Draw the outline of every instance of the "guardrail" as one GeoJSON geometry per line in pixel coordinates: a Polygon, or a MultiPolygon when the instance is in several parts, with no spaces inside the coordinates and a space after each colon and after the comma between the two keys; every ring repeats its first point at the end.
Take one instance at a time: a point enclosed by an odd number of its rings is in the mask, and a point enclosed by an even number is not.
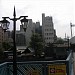
{"type": "Polygon", "coordinates": [[[6,62],[1,64],[0,65],[0,75],[8,75],[8,67],[6,62]]]}
{"type": "MultiPolygon", "coordinates": [[[[66,60],[62,60],[48,61],[29,61],[27,62],[28,61],[24,62],[17,62],[17,75],[73,75],[73,65],[72,54],[71,52],[66,60]]],[[[0,64],[0,75],[13,75],[13,63],[11,62],[4,62],[6,63],[0,64]]]]}

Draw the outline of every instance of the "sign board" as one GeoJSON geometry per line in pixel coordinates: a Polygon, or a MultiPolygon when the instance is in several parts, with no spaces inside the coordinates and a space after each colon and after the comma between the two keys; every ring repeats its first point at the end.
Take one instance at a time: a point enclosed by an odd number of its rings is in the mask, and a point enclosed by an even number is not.
{"type": "Polygon", "coordinates": [[[66,65],[64,64],[52,64],[48,66],[49,71],[49,75],[66,75],[66,65]]]}

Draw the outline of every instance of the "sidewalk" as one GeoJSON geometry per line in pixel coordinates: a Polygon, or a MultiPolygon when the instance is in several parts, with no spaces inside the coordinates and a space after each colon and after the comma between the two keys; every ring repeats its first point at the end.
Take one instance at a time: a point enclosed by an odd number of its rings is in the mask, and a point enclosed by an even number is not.
{"type": "Polygon", "coordinates": [[[73,56],[74,57],[73,61],[74,65],[73,63],[74,71],[74,75],[75,75],[75,53],[74,51],[73,56]]]}

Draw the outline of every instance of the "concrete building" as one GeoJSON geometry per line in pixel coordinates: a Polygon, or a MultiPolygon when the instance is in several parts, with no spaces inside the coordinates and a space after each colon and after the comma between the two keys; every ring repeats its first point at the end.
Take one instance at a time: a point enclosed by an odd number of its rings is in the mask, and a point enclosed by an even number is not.
{"type": "Polygon", "coordinates": [[[28,26],[26,32],[26,36],[25,34],[26,38],[26,45],[28,46],[30,41],[31,41],[32,32],[33,33],[37,33],[42,34],[42,27],[40,26],[40,22],[38,22],[34,23],[31,18],[30,20],[29,18],[28,26]]]}
{"type": "Polygon", "coordinates": [[[26,45],[25,32],[17,31],[16,32],[16,45],[19,46],[25,46],[26,45]]]}
{"type": "Polygon", "coordinates": [[[36,26],[35,28],[36,24],[36,23],[33,22],[32,32],[36,33],[35,32],[35,30],[36,26]]]}
{"type": "Polygon", "coordinates": [[[20,31],[17,31],[16,34],[16,40],[17,46],[29,46],[30,39],[32,35],[32,31],[34,31],[35,25],[33,27],[33,24],[32,19],[28,19],[28,26],[26,30],[26,33],[24,30],[21,24],[20,27],[20,31]]]}
{"type": "Polygon", "coordinates": [[[56,34],[54,28],[53,21],[51,16],[46,16],[46,18],[44,12],[42,15],[42,31],[43,39],[44,39],[46,44],[50,43],[54,43],[54,38],[56,34]]]}
{"type": "MultiPolygon", "coordinates": [[[[56,40],[55,38],[56,37],[56,31],[54,30],[53,21],[52,21],[52,17],[49,17],[49,16],[45,17],[45,14],[42,14],[42,26],[40,25],[40,22],[37,22],[35,23],[32,21],[32,19],[28,19],[28,26],[26,30],[26,32],[24,32],[22,25],[20,25],[20,30],[19,33],[16,35],[19,36],[23,34],[25,36],[25,40],[23,42],[25,41],[26,42],[26,46],[29,46],[29,43],[31,40],[32,33],[39,33],[39,34],[43,35],[43,39],[45,39],[45,41],[46,43],[52,43],[56,40]],[[19,35],[19,34],[21,34],[19,35]]],[[[22,36],[21,37],[23,38],[22,36]]],[[[17,37],[18,38],[18,37],[17,37]]],[[[18,39],[17,39],[18,40],[18,39]]],[[[21,40],[20,41],[21,41],[21,40]]],[[[17,42],[18,42],[18,41],[17,42]]]]}
{"type": "Polygon", "coordinates": [[[21,26],[20,24],[20,30],[21,32],[24,31],[23,28],[22,24],[21,26]]]}
{"type": "Polygon", "coordinates": [[[42,25],[41,27],[40,22],[36,22],[35,25],[35,33],[41,34],[42,36],[42,25]]]}
{"type": "Polygon", "coordinates": [[[4,42],[9,43],[12,47],[13,45],[13,36],[12,31],[6,31],[4,34],[4,38],[5,38],[4,42]]]}
{"type": "Polygon", "coordinates": [[[2,46],[2,43],[5,42],[11,42],[9,41],[10,35],[9,36],[10,31],[8,31],[4,32],[3,28],[0,26],[0,46],[2,46]]]}
{"type": "Polygon", "coordinates": [[[26,32],[26,36],[25,34],[26,38],[26,46],[29,46],[29,43],[31,40],[32,33],[35,27],[33,25],[32,19],[28,19],[28,26],[26,32]],[[34,27],[34,28],[33,29],[33,27],[34,27]]]}
{"type": "Polygon", "coordinates": [[[56,30],[54,28],[54,42],[56,42],[57,41],[56,30]]]}

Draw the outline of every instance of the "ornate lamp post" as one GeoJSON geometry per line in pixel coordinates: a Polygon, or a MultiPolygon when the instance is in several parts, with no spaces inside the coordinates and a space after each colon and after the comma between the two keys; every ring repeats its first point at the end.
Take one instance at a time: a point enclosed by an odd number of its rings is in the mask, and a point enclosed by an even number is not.
{"type": "Polygon", "coordinates": [[[6,19],[9,19],[13,21],[13,45],[14,45],[14,49],[13,49],[13,75],[17,75],[17,62],[16,62],[16,58],[17,56],[16,56],[16,21],[21,19],[21,24],[22,24],[24,30],[26,31],[26,28],[27,28],[28,19],[25,18],[29,16],[20,16],[19,18],[16,18],[16,11],[15,11],[15,7],[14,7],[14,12],[13,15],[14,17],[13,18],[9,18],[9,17],[2,17],[4,19],[0,21],[1,25],[2,26],[4,31],[6,31],[8,28],[10,23],[11,23],[7,20],[6,19]],[[22,19],[21,18],[22,18],[22,19]]]}

